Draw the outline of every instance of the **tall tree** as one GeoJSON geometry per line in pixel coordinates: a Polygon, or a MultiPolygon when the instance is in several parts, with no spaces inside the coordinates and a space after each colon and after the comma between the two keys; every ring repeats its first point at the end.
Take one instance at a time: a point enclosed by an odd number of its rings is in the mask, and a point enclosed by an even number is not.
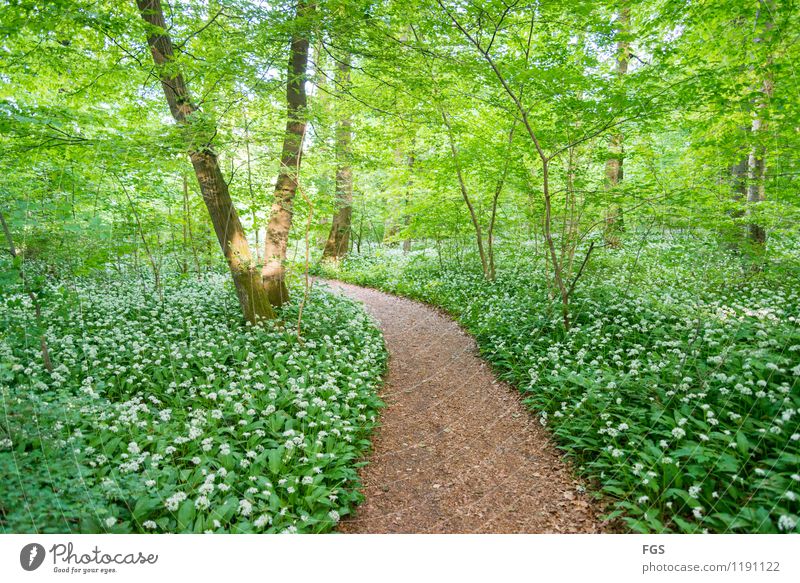
{"type": "Polygon", "coordinates": [[[292,224],[293,203],[297,191],[304,138],[306,129],[307,99],[305,85],[307,75],[310,29],[310,17],[315,9],[315,3],[299,0],[295,16],[295,25],[291,40],[290,56],[288,62],[286,99],[287,103],[287,120],[279,171],[265,241],[264,265],[262,275],[272,305],[281,306],[288,298],[288,290],[285,279],[285,268],[284,263],[287,254],[288,240],[292,224]]]}
{"type": "MultiPolygon", "coordinates": [[[[335,179],[335,192],[336,196],[335,207],[330,232],[323,251],[323,259],[337,261],[347,253],[349,246],[351,230],[353,187],[352,158],[352,123],[348,113],[344,112],[339,117],[336,132],[336,159],[337,163],[335,179]]],[[[345,92],[350,82],[351,58],[348,52],[337,64],[336,85],[345,92]]]]}
{"type": "MultiPolygon", "coordinates": [[[[767,128],[767,107],[773,93],[773,80],[768,70],[759,81],[761,86],[752,114],[751,136],[753,144],[748,157],[748,178],[747,199],[748,203],[756,203],[765,200],[766,159],[766,150],[763,134],[767,128]]],[[[774,0],[764,0],[759,7],[756,26],[761,28],[760,33],[753,39],[756,46],[769,41],[768,37],[773,28],[773,22],[774,0]]],[[[748,232],[751,243],[764,244],[766,240],[766,229],[762,226],[752,221],[748,226],[748,232]]],[[[771,58],[767,55],[764,60],[765,69],[769,68],[771,58]]]]}
{"type": "MultiPolygon", "coordinates": [[[[274,318],[275,314],[253,260],[245,233],[220,168],[217,157],[210,143],[195,144],[193,140],[188,153],[192,164],[219,243],[230,270],[243,313],[247,321],[254,322],[263,318],[274,318]]],[[[142,18],[149,26],[147,41],[173,118],[181,125],[190,128],[198,109],[192,102],[183,76],[174,66],[174,51],[172,42],[167,30],[160,0],[136,0],[142,18]]]]}
{"type": "MultiPolygon", "coordinates": [[[[617,33],[618,37],[616,51],[616,75],[621,81],[627,73],[630,56],[630,45],[626,36],[628,31],[630,16],[630,5],[624,0],[617,17],[617,33]]],[[[623,136],[621,132],[617,132],[610,137],[610,155],[605,163],[606,188],[613,189],[623,180],[623,160],[624,156],[623,147],[623,136]]],[[[614,240],[613,233],[622,227],[622,209],[618,204],[608,210],[606,217],[606,241],[614,240]]]]}

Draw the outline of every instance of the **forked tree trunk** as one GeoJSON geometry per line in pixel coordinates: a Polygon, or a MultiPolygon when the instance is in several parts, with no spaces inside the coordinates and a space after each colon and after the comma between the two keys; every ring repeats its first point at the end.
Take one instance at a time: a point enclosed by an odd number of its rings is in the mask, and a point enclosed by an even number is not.
{"type": "Polygon", "coordinates": [[[295,30],[292,36],[287,78],[287,121],[279,171],[265,241],[264,265],[262,275],[270,301],[274,305],[279,306],[288,300],[288,290],[285,279],[285,261],[292,222],[293,204],[297,190],[303,143],[306,129],[306,114],[307,100],[305,86],[309,46],[309,26],[308,19],[314,9],[314,4],[303,0],[299,0],[295,20],[295,30]]]}
{"type": "MultiPolygon", "coordinates": [[[[336,132],[336,150],[337,166],[335,179],[336,199],[336,206],[331,225],[330,232],[323,251],[323,260],[338,261],[348,252],[351,232],[353,185],[353,178],[351,162],[352,154],[352,127],[349,115],[342,115],[338,124],[336,132]]],[[[350,56],[348,53],[337,65],[337,87],[345,87],[349,85],[350,75],[350,56]]]]}
{"type": "MultiPolygon", "coordinates": [[[[253,261],[243,228],[220,169],[216,155],[210,145],[206,144],[200,148],[193,148],[189,154],[213,227],[231,273],[241,308],[247,321],[254,322],[262,318],[274,318],[275,314],[253,261]]],[[[167,66],[175,57],[171,40],[166,32],[166,26],[160,0],[136,0],[142,18],[154,28],[148,31],[147,41],[173,118],[181,125],[190,125],[190,117],[197,109],[192,103],[182,74],[167,66]]]]}

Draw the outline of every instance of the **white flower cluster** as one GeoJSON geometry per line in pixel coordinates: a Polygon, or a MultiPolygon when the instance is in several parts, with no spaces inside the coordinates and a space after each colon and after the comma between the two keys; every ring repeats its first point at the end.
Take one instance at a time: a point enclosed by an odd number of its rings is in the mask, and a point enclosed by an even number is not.
{"type": "Polygon", "coordinates": [[[72,295],[56,293],[46,307],[47,337],[56,368],[51,375],[42,365],[38,349],[25,340],[25,330],[33,325],[31,314],[0,298],[0,317],[12,323],[5,350],[14,375],[11,386],[0,381],[3,396],[22,412],[32,411],[38,426],[28,413],[11,416],[26,422],[14,428],[13,439],[0,439],[0,455],[20,441],[36,439],[38,431],[47,431],[48,459],[62,459],[67,473],[82,476],[75,486],[97,498],[75,510],[79,518],[97,505],[108,507],[104,524],[122,532],[160,530],[307,532],[333,528],[342,510],[358,501],[356,464],[365,446],[363,439],[374,425],[380,402],[375,392],[386,361],[381,334],[360,305],[316,289],[305,306],[301,340],[296,334],[297,306],[286,306],[286,322],[269,322],[262,326],[243,326],[226,276],[206,275],[203,280],[165,280],[162,299],[136,279],[70,281],[72,295]],[[67,302],[75,299],[79,297],[80,309],[67,302]]]}
{"type": "Polygon", "coordinates": [[[664,238],[649,232],[633,245],[597,254],[576,285],[570,308],[571,328],[565,332],[560,312],[552,306],[552,275],[523,248],[502,247],[503,264],[491,285],[482,275],[430,253],[352,257],[338,266],[331,276],[413,296],[457,313],[465,327],[476,332],[482,353],[522,389],[537,418],[581,464],[583,470],[620,501],[619,509],[635,529],[649,531],[779,532],[797,528],[792,521],[800,512],[795,480],[800,452],[800,290],[794,265],[800,264],[800,245],[794,240],[770,238],[770,256],[788,258],[791,269],[776,267],[757,277],[714,238],[670,232],[664,238]]]}

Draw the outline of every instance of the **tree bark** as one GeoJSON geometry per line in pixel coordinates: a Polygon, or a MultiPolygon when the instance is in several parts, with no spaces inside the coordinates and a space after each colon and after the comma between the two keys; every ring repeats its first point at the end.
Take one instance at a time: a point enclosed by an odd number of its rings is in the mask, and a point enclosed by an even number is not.
{"type": "MultiPolygon", "coordinates": [[[[734,201],[740,202],[745,200],[747,195],[747,183],[748,161],[748,157],[742,157],[737,163],[732,165],[730,169],[732,181],[732,197],[734,201]]],[[[742,212],[738,210],[733,213],[733,217],[742,217],[742,212]]],[[[744,131],[748,131],[745,127],[744,131]]]]}
{"type": "MultiPolygon", "coordinates": [[[[348,252],[351,232],[353,185],[353,178],[351,162],[352,154],[352,124],[349,115],[345,114],[341,116],[336,132],[336,147],[337,167],[335,179],[336,199],[336,206],[331,225],[330,232],[323,251],[323,260],[338,261],[348,252]]],[[[349,85],[350,75],[350,55],[348,54],[337,65],[337,87],[345,87],[349,85]]]]}
{"type": "MultiPolygon", "coordinates": [[[[411,216],[408,209],[410,205],[412,184],[413,184],[414,168],[416,157],[413,136],[412,139],[411,152],[407,156],[406,163],[409,174],[406,183],[406,191],[403,203],[404,213],[402,218],[403,226],[407,229],[411,223],[411,216]]],[[[412,238],[407,236],[402,243],[402,249],[404,254],[410,253],[412,248],[412,238]]]]}
{"type": "MultiPolygon", "coordinates": [[[[750,135],[754,143],[748,157],[748,179],[747,198],[748,204],[758,203],[765,200],[766,159],[766,149],[764,145],[764,140],[760,135],[767,129],[766,110],[773,93],[773,82],[771,74],[767,71],[762,82],[760,97],[757,101],[753,110],[753,117],[750,135]]],[[[761,34],[754,39],[754,44],[758,45],[766,41],[769,34],[773,27],[773,21],[774,1],[768,0],[763,5],[764,22],[761,34]]],[[[766,231],[764,227],[752,221],[748,226],[748,235],[751,242],[761,246],[766,243],[766,231]]],[[[771,63],[771,58],[767,57],[766,62],[767,68],[771,63]]],[[[760,7],[757,21],[761,19],[762,11],[760,7]]]]}
{"type": "MultiPolygon", "coordinates": [[[[252,259],[248,243],[237,212],[234,206],[216,156],[209,143],[199,147],[191,147],[189,154],[213,227],[224,256],[229,267],[245,320],[254,323],[263,318],[274,318],[275,315],[252,259]]],[[[149,31],[147,41],[155,64],[158,69],[163,90],[173,118],[181,125],[191,125],[191,115],[198,110],[192,103],[182,74],[164,67],[174,59],[173,45],[167,31],[160,0],[136,0],[142,18],[154,28],[149,31]]]]}
{"type": "Polygon", "coordinates": [[[288,290],[285,279],[285,265],[289,235],[292,224],[293,203],[298,187],[299,171],[306,128],[306,115],[307,99],[305,87],[307,71],[309,44],[309,33],[308,18],[314,10],[314,4],[303,0],[299,0],[295,20],[296,28],[292,36],[287,78],[287,121],[278,176],[265,241],[264,265],[262,275],[270,301],[274,305],[279,306],[288,300],[288,290]]]}
{"type": "MultiPolygon", "coordinates": [[[[607,160],[605,169],[607,189],[613,189],[623,180],[624,174],[623,162],[624,152],[624,141],[622,133],[618,133],[611,136],[610,145],[610,156],[607,160]]],[[[616,240],[614,232],[622,229],[622,210],[620,205],[614,205],[606,212],[606,243],[616,240]]],[[[630,48],[629,43],[624,37],[617,41],[617,77],[621,80],[627,73],[630,56],[630,48]]],[[[630,7],[626,2],[620,9],[617,22],[617,34],[626,35],[630,18],[630,7]]]]}

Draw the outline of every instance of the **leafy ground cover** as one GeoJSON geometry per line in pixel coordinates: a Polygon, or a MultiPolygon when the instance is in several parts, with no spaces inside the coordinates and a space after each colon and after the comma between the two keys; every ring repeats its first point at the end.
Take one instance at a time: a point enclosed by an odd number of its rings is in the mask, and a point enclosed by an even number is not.
{"type": "Polygon", "coordinates": [[[545,286],[543,266],[531,263],[525,249],[507,250],[496,281],[490,283],[461,263],[437,260],[429,250],[403,255],[382,250],[319,269],[325,275],[419,299],[450,311],[474,334],[485,357],[526,395],[526,402],[580,469],[611,502],[608,516],[624,520],[630,530],[642,532],[797,532],[800,509],[800,291],[798,272],[785,261],[797,255],[790,244],[772,254],[783,256],[783,268],[772,264],[761,274],[751,272],[709,243],[696,239],[667,237],[598,254],[585,278],[578,284],[573,306],[574,326],[566,332],[545,286]]]}
{"type": "Polygon", "coordinates": [[[320,532],[329,530],[359,502],[357,468],[381,404],[375,393],[386,359],[380,333],[358,304],[322,291],[313,291],[305,305],[301,339],[296,334],[298,302],[283,309],[281,322],[243,327],[236,298],[223,276],[210,275],[201,280],[175,277],[165,282],[162,298],[136,278],[86,278],[49,285],[42,301],[46,336],[54,366],[52,374],[43,367],[33,309],[26,295],[6,289],[0,297],[0,396],[0,527],[7,532],[320,532]]]}

